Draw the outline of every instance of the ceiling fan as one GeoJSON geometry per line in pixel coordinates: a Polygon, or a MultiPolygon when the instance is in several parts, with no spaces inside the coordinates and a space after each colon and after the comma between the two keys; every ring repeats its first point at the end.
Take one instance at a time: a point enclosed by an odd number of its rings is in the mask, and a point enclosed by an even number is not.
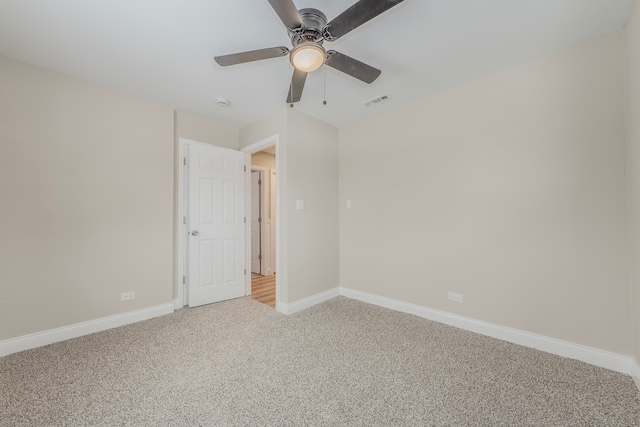
{"type": "Polygon", "coordinates": [[[300,101],[306,78],[308,73],[316,70],[325,64],[369,84],[376,80],[382,71],[334,50],[326,50],[323,46],[324,41],[332,42],[400,3],[405,0],[360,0],[328,23],[325,15],[317,9],[308,8],[297,10],[292,0],[268,0],[271,5],[287,29],[293,46],[291,50],[284,46],[268,48],[220,56],[216,56],[215,60],[221,67],[289,55],[294,70],[286,102],[291,104],[300,101]]]}

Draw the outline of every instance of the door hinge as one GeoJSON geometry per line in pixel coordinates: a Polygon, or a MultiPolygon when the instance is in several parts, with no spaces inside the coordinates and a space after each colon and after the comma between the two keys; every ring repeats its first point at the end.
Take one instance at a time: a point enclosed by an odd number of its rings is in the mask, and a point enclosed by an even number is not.
{"type": "Polygon", "coordinates": [[[246,267],[244,270],[244,275],[248,274],[246,272],[246,267]]]}
{"type": "Polygon", "coordinates": [[[262,258],[262,255],[260,254],[259,253],[258,258],[261,262],[262,258]]]}
{"type": "Polygon", "coordinates": [[[262,222],[262,218],[258,218],[258,223],[261,223],[262,222]]]}
{"type": "Polygon", "coordinates": [[[186,217],[183,217],[183,224],[186,224],[186,217]]]}
{"type": "Polygon", "coordinates": [[[244,223],[246,223],[246,217],[244,217],[244,223]]]}
{"type": "Polygon", "coordinates": [[[260,180],[258,180],[258,185],[262,185],[262,181],[260,180]]]}
{"type": "Polygon", "coordinates": [[[247,169],[246,168],[246,164],[244,167],[244,171],[245,173],[247,169]]]}
{"type": "Polygon", "coordinates": [[[187,159],[185,158],[187,157],[183,158],[183,164],[186,165],[187,163],[187,159]]]}
{"type": "Polygon", "coordinates": [[[183,284],[186,284],[186,276],[183,276],[183,284]]]}

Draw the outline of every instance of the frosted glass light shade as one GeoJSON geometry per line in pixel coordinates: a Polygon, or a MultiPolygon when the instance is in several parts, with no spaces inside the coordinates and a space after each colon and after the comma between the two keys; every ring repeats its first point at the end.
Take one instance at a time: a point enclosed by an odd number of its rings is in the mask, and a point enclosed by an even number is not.
{"type": "Polygon", "coordinates": [[[322,46],[312,43],[308,44],[303,44],[299,45],[291,52],[290,59],[293,66],[297,69],[304,72],[311,72],[316,70],[324,64],[326,54],[322,46]]]}

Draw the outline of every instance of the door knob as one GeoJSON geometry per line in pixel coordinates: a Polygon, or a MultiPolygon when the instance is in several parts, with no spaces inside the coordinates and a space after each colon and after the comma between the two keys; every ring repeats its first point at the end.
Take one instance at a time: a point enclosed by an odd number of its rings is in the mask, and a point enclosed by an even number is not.
{"type": "Polygon", "coordinates": [[[196,230],[195,230],[191,232],[192,236],[196,236],[200,233],[196,230]]]}

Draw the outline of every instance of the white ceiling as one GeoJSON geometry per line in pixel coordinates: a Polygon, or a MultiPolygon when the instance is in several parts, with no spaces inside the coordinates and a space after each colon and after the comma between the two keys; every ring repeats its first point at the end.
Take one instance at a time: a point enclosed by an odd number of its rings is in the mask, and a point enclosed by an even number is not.
{"type": "MultiPolygon", "coordinates": [[[[248,124],[284,106],[293,68],[286,57],[228,67],[217,66],[213,56],[275,46],[290,46],[286,30],[266,0],[0,0],[0,54],[125,93],[169,106],[179,111],[206,117],[237,127],[248,124]],[[225,97],[232,103],[229,108],[216,106],[217,97],[225,97]]],[[[338,127],[560,49],[623,28],[634,0],[407,0],[335,42],[325,45],[382,70],[382,75],[370,86],[326,66],[309,75],[301,102],[294,107],[338,127]],[[361,103],[385,93],[391,101],[366,108],[361,103]],[[323,106],[324,79],[328,104],[323,106]]],[[[293,0],[298,9],[309,7],[321,9],[330,21],[356,0],[293,0]]]]}

